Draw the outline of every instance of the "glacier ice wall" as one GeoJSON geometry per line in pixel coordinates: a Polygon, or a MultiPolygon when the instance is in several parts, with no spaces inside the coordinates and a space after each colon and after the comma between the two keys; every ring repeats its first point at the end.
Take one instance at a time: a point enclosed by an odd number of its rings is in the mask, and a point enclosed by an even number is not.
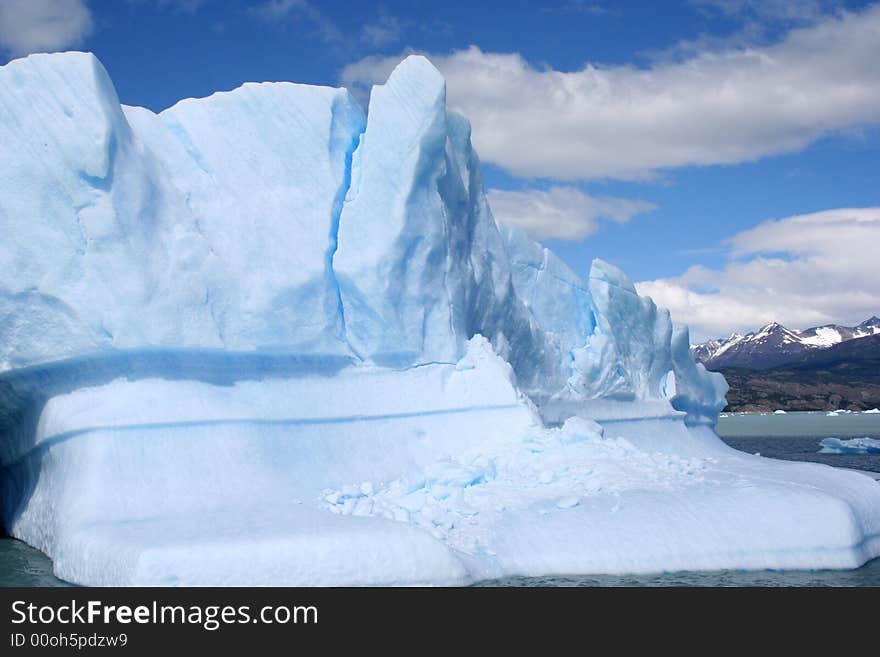
{"type": "Polygon", "coordinates": [[[0,367],[7,370],[107,350],[151,348],[210,348],[346,356],[356,360],[398,366],[457,360],[470,336],[483,333],[513,365],[521,386],[541,408],[550,399],[578,400],[607,397],[678,400],[662,382],[674,377],[679,389],[694,389],[686,409],[694,420],[710,421],[724,403],[719,377],[691,367],[689,358],[672,359],[672,322],[647,299],[639,298],[623,274],[597,261],[585,283],[555,256],[513,229],[498,230],[485,198],[467,120],[446,110],[444,79],[424,57],[409,57],[371,96],[368,121],[346,90],[281,83],[253,84],[202,99],[187,99],[160,113],[120,105],[105,70],[91,54],[37,55],[12,62],[0,71],[2,135],[7,154],[0,199],[0,226],[8,237],[0,247],[0,367]]]}
{"type": "Polygon", "coordinates": [[[199,101],[184,101],[158,115],[141,108],[121,108],[105,70],[91,54],[70,53],[15,60],[0,71],[0,128],[5,154],[0,202],[0,224],[6,237],[0,255],[4,275],[0,283],[0,368],[9,369],[99,350],[159,346],[246,349],[281,346],[292,351],[347,352],[337,311],[338,295],[330,264],[338,218],[348,179],[348,162],[364,123],[362,112],[345,91],[289,84],[249,85],[199,101]]]}
{"type": "Polygon", "coordinates": [[[282,584],[458,583],[507,574],[607,572],[696,567],[851,567],[880,552],[880,491],[865,477],[748,457],[725,447],[711,429],[724,402],[725,380],[692,361],[687,334],[613,266],[596,259],[586,280],[519,230],[497,225],[488,206],[467,120],[446,108],[444,79],[424,57],[409,57],[372,93],[367,116],[345,90],[283,83],[250,84],[201,99],[186,99],[159,113],[120,105],[104,67],[89,53],[28,56],[0,68],[0,345],[0,486],[4,527],[51,555],[58,575],[87,584],[282,584]]]}

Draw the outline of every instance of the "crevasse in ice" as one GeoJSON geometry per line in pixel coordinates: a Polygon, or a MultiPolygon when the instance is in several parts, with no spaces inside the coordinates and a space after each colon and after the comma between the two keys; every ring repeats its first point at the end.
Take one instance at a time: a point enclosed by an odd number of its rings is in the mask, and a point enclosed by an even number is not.
{"type": "Polygon", "coordinates": [[[31,55],[0,68],[0,229],[0,425],[4,523],[10,532],[49,553],[59,576],[86,584],[314,584],[459,583],[504,575],[731,567],[852,567],[880,553],[880,488],[867,477],[807,464],[785,464],[728,450],[711,431],[727,390],[722,378],[693,363],[686,330],[636,291],[621,271],[596,259],[586,281],[521,231],[496,225],[485,197],[467,120],[446,109],[444,78],[424,57],[408,57],[371,96],[367,116],[345,90],[283,83],[250,84],[205,98],[185,100],[160,113],[120,105],[106,71],[91,54],[31,55]]]}

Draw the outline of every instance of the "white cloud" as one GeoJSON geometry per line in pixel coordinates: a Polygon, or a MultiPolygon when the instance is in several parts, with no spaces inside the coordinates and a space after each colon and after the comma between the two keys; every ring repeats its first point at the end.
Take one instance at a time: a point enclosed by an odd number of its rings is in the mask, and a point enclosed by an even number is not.
{"type": "Polygon", "coordinates": [[[361,33],[361,40],[372,47],[379,48],[399,41],[402,31],[402,24],[400,20],[394,16],[382,12],[376,20],[363,26],[361,33]]]}
{"type": "Polygon", "coordinates": [[[21,56],[35,52],[51,52],[65,49],[80,43],[93,32],[93,23],[91,13],[82,0],[1,0],[0,5],[0,47],[11,56],[21,56]]]}
{"type": "Polygon", "coordinates": [[[623,224],[636,215],[654,209],[654,205],[644,201],[590,196],[573,187],[556,186],[545,191],[536,189],[515,191],[489,190],[488,197],[493,214],[497,220],[523,229],[537,240],[552,238],[576,241],[584,239],[597,231],[601,220],[608,220],[623,224]]]}
{"type": "Polygon", "coordinates": [[[344,36],[334,22],[330,19],[316,6],[306,0],[266,0],[248,9],[251,14],[267,22],[276,22],[288,20],[301,21],[306,22],[323,41],[330,43],[344,43],[344,36]]]}
{"type": "Polygon", "coordinates": [[[705,9],[714,10],[728,16],[736,16],[748,18],[754,18],[767,21],[788,21],[800,23],[810,22],[819,19],[822,15],[841,3],[834,0],[692,0],[692,4],[705,9]]]}
{"type": "MultiPolygon", "coordinates": [[[[779,43],[763,47],[703,50],[684,60],[656,62],[648,68],[586,65],[581,71],[565,72],[532,65],[520,55],[484,52],[475,46],[446,55],[428,55],[447,78],[449,103],[473,122],[475,144],[482,157],[519,176],[568,180],[605,178],[636,179],[652,176],[664,169],[692,165],[737,163],[801,149],[824,135],[880,122],[880,13],[880,5],[857,13],[842,13],[790,31],[779,43]]],[[[401,57],[368,57],[344,68],[341,82],[357,90],[384,80],[401,57]]]]}
{"type": "Polygon", "coordinates": [[[738,330],[753,329],[771,321],[778,321],[794,329],[833,322],[854,324],[880,312],[880,260],[877,255],[880,242],[880,207],[832,210],[765,222],[730,238],[731,259],[723,269],[691,267],[682,276],[638,283],[639,292],[650,296],[661,306],[669,308],[675,321],[689,324],[698,336],[717,337],[738,330]]]}

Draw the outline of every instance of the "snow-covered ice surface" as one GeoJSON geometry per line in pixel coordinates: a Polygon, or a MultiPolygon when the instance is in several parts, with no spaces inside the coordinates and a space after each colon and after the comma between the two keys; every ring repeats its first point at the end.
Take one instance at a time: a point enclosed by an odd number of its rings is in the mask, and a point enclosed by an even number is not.
{"type": "Polygon", "coordinates": [[[880,440],[874,439],[869,437],[846,439],[842,439],[830,437],[821,441],[821,453],[836,454],[880,454],[880,440]]]}
{"type": "Polygon", "coordinates": [[[345,90],[282,83],[252,84],[203,99],[187,99],[160,113],[120,105],[107,74],[94,56],[81,53],[30,56],[0,67],[0,131],[5,157],[0,173],[0,444],[3,523],[12,534],[48,553],[60,578],[84,584],[457,584],[511,575],[645,572],[677,569],[854,567],[880,553],[880,486],[860,474],[751,456],[726,448],[713,431],[727,385],[691,358],[687,328],[676,326],[617,269],[597,259],[584,281],[553,254],[514,229],[498,229],[486,201],[466,119],[446,110],[444,80],[425,58],[409,57],[371,96],[367,117],[345,90]]]}

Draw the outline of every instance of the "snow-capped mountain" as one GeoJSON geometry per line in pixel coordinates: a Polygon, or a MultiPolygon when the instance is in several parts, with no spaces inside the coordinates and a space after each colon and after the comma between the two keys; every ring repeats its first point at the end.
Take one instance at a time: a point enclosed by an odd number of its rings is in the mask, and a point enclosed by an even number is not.
{"type": "Polygon", "coordinates": [[[711,340],[691,347],[695,360],[714,370],[733,367],[764,369],[778,366],[798,359],[809,353],[828,348],[845,341],[880,333],[880,318],[874,316],[853,327],[831,324],[800,330],[789,329],[774,321],[757,330],[744,335],[735,333],[724,339],[711,340]]]}
{"type": "Polygon", "coordinates": [[[771,412],[778,409],[789,411],[829,411],[841,409],[852,411],[866,411],[880,406],[880,333],[843,341],[826,348],[812,348],[801,358],[770,369],[750,369],[734,368],[722,370],[730,387],[727,394],[728,410],[735,412],[771,412]]]}

